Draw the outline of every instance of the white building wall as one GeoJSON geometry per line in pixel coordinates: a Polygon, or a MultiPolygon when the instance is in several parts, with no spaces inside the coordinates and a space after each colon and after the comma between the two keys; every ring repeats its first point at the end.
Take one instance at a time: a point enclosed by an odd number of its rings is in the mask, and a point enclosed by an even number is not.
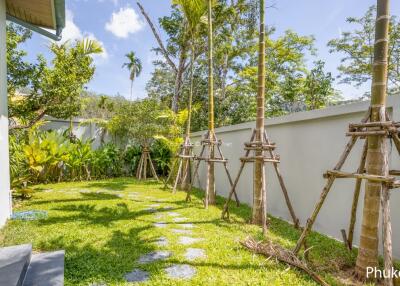
{"type": "Polygon", "coordinates": [[[10,180],[9,165],[9,157],[8,128],[7,86],[6,63],[6,11],[5,0],[0,0],[0,227],[3,226],[6,221],[10,216],[11,212],[10,180]]]}
{"type": "MultiPolygon", "coordinates": [[[[333,107],[327,109],[297,113],[282,117],[266,120],[266,129],[272,142],[276,142],[277,146],[276,152],[282,157],[280,167],[295,211],[303,226],[312,212],[326,181],[322,176],[324,172],[333,168],[339,159],[349,138],[345,136],[349,123],[359,122],[368,108],[369,102],[333,107]]],[[[355,179],[337,179],[324,205],[314,226],[315,230],[338,239],[342,238],[339,230],[348,228],[351,207],[354,189],[355,179]]],[[[223,141],[222,150],[225,157],[229,159],[228,166],[234,179],[237,174],[240,164],[239,158],[244,156],[243,143],[249,141],[255,122],[250,122],[216,129],[217,138],[223,141]]],[[[288,211],[272,165],[268,165],[267,172],[267,198],[268,212],[272,215],[291,222],[290,215],[288,211]]],[[[395,189],[392,193],[391,203],[393,236],[393,249],[396,257],[400,259],[400,207],[400,189],[395,189]]],[[[238,185],[237,190],[241,202],[251,205],[252,201],[252,167],[249,163],[242,175],[238,185]]],[[[216,170],[216,187],[218,194],[226,197],[231,189],[222,165],[217,165],[216,170]]],[[[356,172],[360,159],[363,140],[359,141],[353,150],[342,170],[356,172]]],[[[393,115],[393,120],[400,121],[400,97],[396,96],[388,99],[389,112],[393,115]]],[[[355,244],[359,243],[360,225],[364,193],[360,195],[355,234],[355,244]]],[[[390,147],[391,168],[400,170],[400,158],[395,147],[390,147]]],[[[196,145],[195,153],[199,153],[200,138],[204,132],[193,133],[193,141],[196,145]]],[[[205,189],[206,173],[206,168],[203,162],[199,172],[202,183],[201,188],[205,189]]]]}

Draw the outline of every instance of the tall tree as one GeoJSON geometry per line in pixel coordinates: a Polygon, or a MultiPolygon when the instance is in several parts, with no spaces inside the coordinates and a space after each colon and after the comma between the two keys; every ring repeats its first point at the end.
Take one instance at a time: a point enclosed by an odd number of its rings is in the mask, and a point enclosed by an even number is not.
{"type": "MultiPolygon", "coordinates": [[[[190,141],[191,119],[192,113],[192,107],[194,84],[194,64],[196,56],[195,51],[195,41],[198,36],[199,26],[201,22],[201,19],[204,15],[206,11],[206,6],[203,0],[173,0],[173,3],[179,5],[185,16],[187,29],[190,35],[190,71],[189,90],[188,109],[188,113],[186,129],[186,137],[184,141],[186,145],[190,141]]],[[[187,189],[189,185],[190,176],[185,176],[186,178],[182,183],[182,188],[187,189]]],[[[190,164],[190,159],[184,159],[183,170],[186,170],[190,172],[189,168],[190,164]]],[[[190,155],[189,153],[184,155],[190,155]]]]}
{"type": "MultiPolygon", "coordinates": [[[[344,55],[338,68],[340,72],[340,78],[342,83],[351,84],[358,86],[368,82],[372,79],[374,52],[374,36],[375,22],[376,6],[371,6],[363,16],[359,18],[351,17],[347,18],[347,23],[357,26],[353,31],[343,32],[340,38],[329,41],[328,46],[331,52],[337,52],[344,55]]],[[[390,21],[388,51],[388,84],[387,86],[389,94],[400,92],[400,22],[397,17],[391,16],[390,21]]]]}
{"type": "Polygon", "coordinates": [[[78,115],[81,107],[80,95],[86,84],[92,79],[95,70],[92,55],[103,52],[101,46],[95,41],[87,39],[73,43],[67,42],[61,45],[53,44],[50,45],[50,51],[54,56],[50,66],[46,61],[43,56],[38,55],[38,63],[28,63],[23,60],[24,52],[18,50],[18,44],[28,38],[23,30],[14,26],[9,26],[8,31],[8,36],[9,46],[7,59],[12,67],[8,71],[9,116],[11,125],[9,130],[29,128],[39,121],[46,115],[55,117],[65,119],[78,115]],[[17,91],[23,90],[22,95],[17,91]]]}
{"type": "MultiPolygon", "coordinates": [[[[387,90],[388,64],[389,28],[390,15],[389,12],[389,0],[377,0],[377,12],[375,30],[374,50],[371,95],[371,109],[370,122],[377,122],[386,121],[385,117],[387,90]]],[[[378,231],[380,207],[381,196],[384,189],[383,184],[370,181],[366,181],[365,190],[363,214],[361,229],[360,243],[356,265],[356,275],[364,280],[366,279],[367,267],[378,267],[378,248],[379,236],[378,231]]],[[[388,176],[388,155],[386,143],[386,138],[382,136],[368,136],[368,146],[366,164],[366,172],[371,175],[388,176]]]]}
{"type": "MultiPolygon", "coordinates": [[[[258,79],[257,102],[257,108],[256,129],[255,138],[257,142],[263,142],[265,110],[265,77],[266,73],[265,68],[265,0],[260,0],[259,3],[260,17],[259,46],[258,69],[258,79]]],[[[253,185],[253,200],[252,223],[262,225],[264,230],[266,230],[266,204],[264,172],[264,166],[263,159],[259,160],[255,160],[254,164],[253,185]]],[[[262,150],[257,150],[254,155],[261,158],[263,154],[262,150]]]]}
{"type": "Polygon", "coordinates": [[[129,71],[129,76],[131,83],[131,88],[130,86],[131,93],[130,98],[132,101],[133,87],[133,83],[136,78],[141,74],[142,68],[142,64],[140,59],[136,57],[135,53],[132,51],[125,55],[125,57],[129,60],[121,66],[124,68],[125,66],[129,71]]]}
{"type": "MultiPolygon", "coordinates": [[[[208,18],[208,83],[208,126],[209,138],[211,141],[215,141],[214,135],[215,130],[214,121],[214,86],[213,63],[213,19],[212,14],[213,0],[207,0],[208,18]]],[[[208,194],[208,198],[205,198],[211,206],[216,204],[215,176],[215,169],[214,163],[212,160],[215,155],[214,144],[210,144],[210,161],[207,162],[207,179],[206,194],[208,194]]]]}

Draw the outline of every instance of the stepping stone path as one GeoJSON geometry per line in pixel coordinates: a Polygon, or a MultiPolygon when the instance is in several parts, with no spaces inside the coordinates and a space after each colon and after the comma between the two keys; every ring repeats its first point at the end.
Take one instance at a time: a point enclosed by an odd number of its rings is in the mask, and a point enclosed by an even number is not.
{"type": "Polygon", "coordinates": [[[185,236],[181,236],[179,239],[179,244],[184,245],[190,245],[197,242],[204,240],[202,239],[196,238],[185,236]]]}
{"type": "Polygon", "coordinates": [[[167,274],[170,278],[189,279],[193,277],[196,273],[196,269],[187,264],[177,265],[179,264],[175,264],[171,266],[165,269],[165,270],[167,274]]]}
{"type": "Polygon", "coordinates": [[[189,223],[183,223],[185,224],[180,224],[178,225],[184,228],[194,228],[195,226],[193,224],[189,223]]]}
{"type": "Polygon", "coordinates": [[[181,229],[172,229],[171,231],[175,233],[182,234],[192,234],[192,231],[191,230],[181,229]]]}
{"type": "Polygon", "coordinates": [[[167,226],[166,222],[156,222],[158,223],[154,223],[153,225],[158,228],[165,228],[167,226]]]}
{"type": "Polygon", "coordinates": [[[188,248],[186,251],[185,255],[184,255],[186,259],[188,259],[190,261],[197,260],[195,259],[201,258],[205,258],[206,256],[205,251],[204,249],[196,248],[188,248]]]}
{"type": "Polygon", "coordinates": [[[159,246],[166,246],[168,245],[168,241],[166,237],[160,237],[156,240],[156,244],[159,246]]]}
{"type": "Polygon", "coordinates": [[[161,205],[159,204],[153,204],[148,207],[156,208],[154,207],[158,207],[161,205]]]}
{"type": "Polygon", "coordinates": [[[167,214],[170,216],[175,217],[180,216],[180,214],[175,212],[168,212],[167,214]]]}
{"type": "Polygon", "coordinates": [[[144,264],[166,259],[172,255],[173,254],[169,251],[154,251],[140,257],[138,261],[140,264],[144,264]]]}
{"type": "Polygon", "coordinates": [[[131,272],[126,274],[125,277],[126,281],[129,282],[143,282],[149,280],[149,273],[140,269],[136,268],[131,272]]]}
{"type": "Polygon", "coordinates": [[[183,217],[175,217],[177,218],[173,218],[173,222],[181,222],[186,220],[189,218],[183,217]]]}

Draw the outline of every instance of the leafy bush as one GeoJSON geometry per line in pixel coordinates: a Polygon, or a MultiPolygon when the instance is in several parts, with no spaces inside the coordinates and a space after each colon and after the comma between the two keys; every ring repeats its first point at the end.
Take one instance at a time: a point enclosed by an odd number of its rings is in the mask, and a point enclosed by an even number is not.
{"type": "Polygon", "coordinates": [[[133,145],[127,147],[123,155],[123,159],[125,166],[126,173],[130,175],[132,174],[133,175],[136,170],[137,167],[142,153],[142,148],[138,145],[133,145]]]}
{"type": "Polygon", "coordinates": [[[170,145],[167,141],[162,139],[157,139],[159,140],[154,141],[152,145],[151,146],[151,157],[155,164],[156,172],[161,175],[165,176],[168,174],[169,170],[170,163],[173,156],[173,152],[170,145]]]}

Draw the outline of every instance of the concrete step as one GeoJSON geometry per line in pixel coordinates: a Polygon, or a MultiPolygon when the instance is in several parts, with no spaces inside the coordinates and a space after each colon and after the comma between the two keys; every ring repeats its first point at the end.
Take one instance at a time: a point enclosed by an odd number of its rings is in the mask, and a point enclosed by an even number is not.
{"type": "Polygon", "coordinates": [[[23,286],[64,286],[64,261],[65,251],[61,250],[62,251],[58,251],[46,253],[34,254],[31,259],[23,286]]]}
{"type": "Polygon", "coordinates": [[[32,249],[32,245],[26,244],[22,245],[0,248],[0,285],[9,286],[19,286],[23,285],[23,284],[31,258],[32,249]]]}

